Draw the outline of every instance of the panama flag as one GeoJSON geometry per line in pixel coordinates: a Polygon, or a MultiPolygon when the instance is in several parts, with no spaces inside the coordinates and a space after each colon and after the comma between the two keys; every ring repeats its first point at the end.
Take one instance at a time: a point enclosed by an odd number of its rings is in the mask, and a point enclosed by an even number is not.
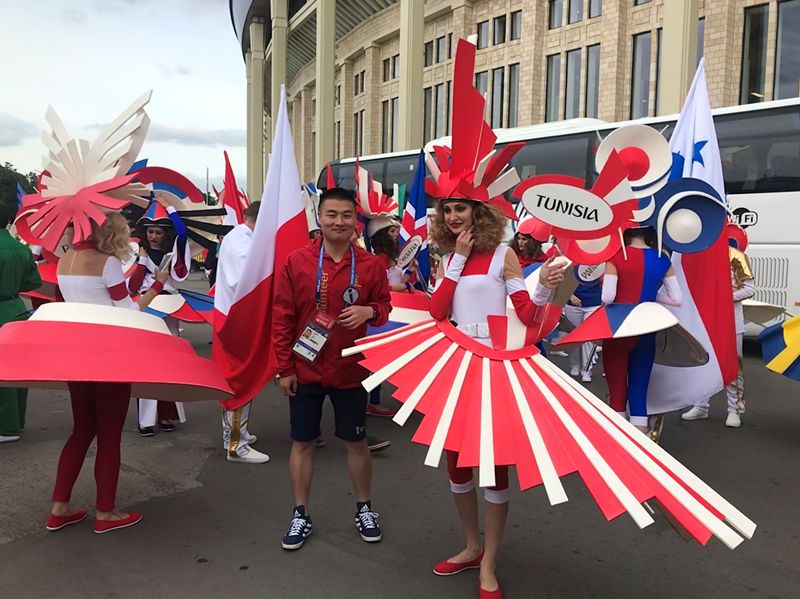
{"type": "MultiPolygon", "coordinates": [[[[736,347],[734,316],[727,235],[723,233],[711,248],[702,252],[691,254],[673,253],[672,262],[683,293],[682,306],[672,309],[681,323],[709,352],[709,362],[703,366],[679,368],[658,365],[654,367],[649,389],[648,404],[649,413],[654,414],[685,408],[716,393],[736,377],[738,362],[736,347]]],[[[711,184],[724,199],[725,193],[720,151],[712,117],[705,76],[704,60],[701,60],[670,142],[673,155],[673,171],[670,177],[693,177],[711,184]]]]}
{"type": "Polygon", "coordinates": [[[284,89],[281,85],[280,104],[271,155],[259,212],[252,239],[252,246],[246,258],[242,275],[233,294],[223,287],[217,287],[215,298],[213,357],[235,393],[233,398],[222,402],[225,408],[231,410],[246,404],[276,375],[277,369],[271,346],[272,311],[275,275],[284,265],[289,254],[307,243],[308,239],[305,210],[287,113],[284,89]]]}
{"type": "Polygon", "coordinates": [[[426,173],[424,150],[421,150],[419,156],[414,178],[410,189],[409,196],[406,201],[402,219],[400,237],[404,245],[411,237],[420,236],[422,244],[417,256],[421,281],[423,290],[427,292],[427,284],[430,279],[430,257],[428,244],[427,223],[427,206],[424,185],[426,173]]]}

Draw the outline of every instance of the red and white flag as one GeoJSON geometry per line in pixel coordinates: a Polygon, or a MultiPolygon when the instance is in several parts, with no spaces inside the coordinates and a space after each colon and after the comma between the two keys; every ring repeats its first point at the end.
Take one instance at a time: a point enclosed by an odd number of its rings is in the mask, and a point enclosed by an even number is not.
{"type": "Polygon", "coordinates": [[[222,402],[226,409],[235,409],[249,402],[278,372],[270,341],[272,332],[272,310],[276,275],[284,265],[289,254],[307,243],[308,238],[305,210],[286,107],[283,85],[270,161],[251,248],[247,256],[242,274],[232,298],[217,290],[215,302],[213,358],[225,376],[235,394],[233,398],[222,402]]]}
{"type": "Polygon", "coordinates": [[[225,176],[224,183],[223,204],[226,211],[226,216],[223,224],[235,226],[244,222],[244,212],[247,206],[247,201],[245,196],[238,188],[236,181],[227,151],[224,151],[225,165],[225,176]]]}

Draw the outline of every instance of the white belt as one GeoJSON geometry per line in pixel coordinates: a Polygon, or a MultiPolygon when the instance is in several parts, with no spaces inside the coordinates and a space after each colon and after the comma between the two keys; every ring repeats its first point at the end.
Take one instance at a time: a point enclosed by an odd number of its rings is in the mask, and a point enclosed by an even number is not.
{"type": "Polygon", "coordinates": [[[488,323],[481,323],[479,324],[460,324],[457,326],[458,330],[473,338],[490,338],[490,333],[488,323]]]}

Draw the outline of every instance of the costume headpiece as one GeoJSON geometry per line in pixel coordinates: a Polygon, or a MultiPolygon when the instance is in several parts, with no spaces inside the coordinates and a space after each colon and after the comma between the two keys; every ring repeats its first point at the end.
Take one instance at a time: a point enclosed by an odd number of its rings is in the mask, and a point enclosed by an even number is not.
{"type": "Polygon", "coordinates": [[[382,185],[373,179],[372,175],[358,164],[358,160],[356,160],[355,176],[357,205],[360,212],[368,221],[367,230],[367,236],[371,237],[381,230],[399,224],[397,217],[398,204],[394,199],[383,193],[382,185]]]}
{"type": "Polygon", "coordinates": [[[748,245],[748,236],[744,228],[733,222],[728,222],[726,226],[726,231],[730,246],[742,252],[745,252],[748,245]]]}
{"type": "Polygon", "coordinates": [[[160,203],[156,201],[152,201],[148,207],[143,216],[139,219],[137,224],[145,228],[153,227],[172,228],[173,224],[165,207],[160,203]]]}
{"type": "Polygon", "coordinates": [[[301,186],[301,192],[305,201],[305,211],[307,222],[308,232],[316,231],[321,229],[318,213],[319,209],[319,190],[311,183],[301,186]]]}
{"type": "Polygon", "coordinates": [[[436,200],[460,199],[484,202],[497,208],[510,219],[518,220],[511,205],[502,195],[516,185],[520,180],[515,168],[507,166],[510,160],[525,143],[509,143],[499,150],[495,151],[496,136],[484,118],[485,99],[474,86],[474,69],[476,46],[468,40],[460,39],[457,45],[453,79],[453,133],[450,147],[438,145],[432,147],[436,158],[426,153],[426,163],[433,179],[425,180],[425,192],[436,200]]]}
{"type": "Polygon", "coordinates": [[[529,236],[542,243],[546,243],[551,238],[551,227],[536,217],[529,217],[518,224],[517,233],[529,236]]]}

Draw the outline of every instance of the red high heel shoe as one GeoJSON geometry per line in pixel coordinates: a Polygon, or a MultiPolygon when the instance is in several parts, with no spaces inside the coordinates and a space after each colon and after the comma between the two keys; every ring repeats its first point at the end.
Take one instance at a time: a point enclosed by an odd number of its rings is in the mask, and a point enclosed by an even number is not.
{"type": "Polygon", "coordinates": [[[143,517],[141,513],[134,513],[129,514],[127,518],[116,520],[102,520],[96,519],[95,522],[94,532],[97,534],[102,534],[116,530],[132,526],[140,522],[143,517]]]}
{"type": "Polygon", "coordinates": [[[482,551],[475,559],[468,562],[458,563],[451,562],[447,560],[443,560],[436,565],[433,569],[434,574],[444,576],[454,575],[466,570],[479,568],[483,555],[482,551]]]}
{"type": "Polygon", "coordinates": [[[57,531],[69,525],[77,523],[85,519],[87,515],[86,510],[78,510],[72,514],[64,516],[59,516],[52,514],[49,515],[46,525],[46,529],[49,531],[57,531]]]}

